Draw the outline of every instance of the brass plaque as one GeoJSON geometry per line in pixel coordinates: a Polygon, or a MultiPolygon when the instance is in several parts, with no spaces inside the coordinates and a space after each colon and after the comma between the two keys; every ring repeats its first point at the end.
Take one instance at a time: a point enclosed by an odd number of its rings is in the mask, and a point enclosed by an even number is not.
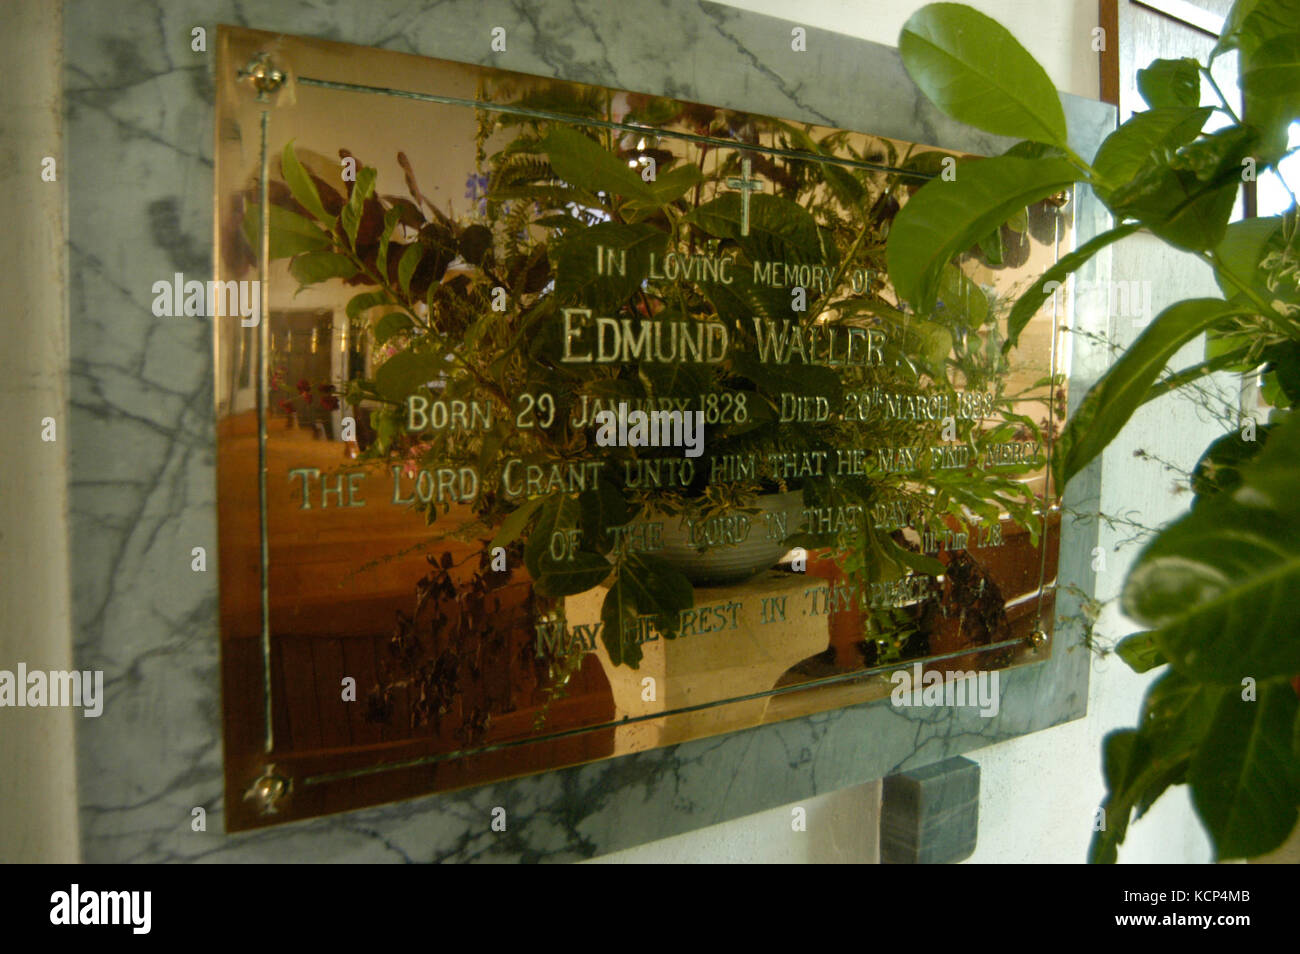
{"type": "Polygon", "coordinates": [[[1046,658],[1052,627],[1059,512],[1044,464],[1064,413],[1063,351],[1051,304],[1005,349],[1013,295],[1071,245],[1069,198],[1029,207],[944,268],[944,291],[935,313],[917,314],[891,292],[885,247],[892,218],[914,190],[952,164],[935,148],[691,103],[326,42],[224,28],[220,35],[216,183],[218,313],[215,325],[223,673],[229,827],[241,829],[566,766],[860,703],[973,706],[997,714],[997,670],[1046,658]]]}

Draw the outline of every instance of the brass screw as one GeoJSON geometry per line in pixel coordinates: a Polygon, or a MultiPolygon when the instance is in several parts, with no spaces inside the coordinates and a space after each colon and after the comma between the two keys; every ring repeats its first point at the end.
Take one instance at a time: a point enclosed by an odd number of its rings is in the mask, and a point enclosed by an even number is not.
{"type": "Polygon", "coordinates": [[[1045,646],[1049,640],[1048,634],[1040,628],[1036,628],[1026,639],[1027,646],[1035,652],[1045,646]]]}
{"type": "Polygon", "coordinates": [[[269,53],[259,51],[239,73],[240,78],[249,78],[257,92],[259,101],[266,101],[270,94],[277,92],[284,83],[286,78],[283,72],[274,66],[269,53]]]}
{"type": "Polygon", "coordinates": [[[277,814],[280,803],[287,795],[291,786],[290,779],[275,773],[275,765],[265,767],[262,775],[258,777],[244,794],[244,800],[253,801],[261,814],[277,814]]]}
{"type": "Polygon", "coordinates": [[[1065,208],[1069,203],[1071,194],[1069,190],[1063,190],[1046,198],[1044,201],[1056,209],[1061,210],[1065,208]]]}

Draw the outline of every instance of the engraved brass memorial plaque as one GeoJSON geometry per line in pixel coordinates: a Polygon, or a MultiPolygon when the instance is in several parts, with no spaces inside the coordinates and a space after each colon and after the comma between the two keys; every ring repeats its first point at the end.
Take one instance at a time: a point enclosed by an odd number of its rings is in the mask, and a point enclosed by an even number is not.
{"type": "Polygon", "coordinates": [[[221,30],[216,140],[217,281],[251,305],[215,321],[221,611],[229,827],[240,829],[498,780],[868,702],[961,705],[997,712],[997,670],[1046,659],[1053,625],[1059,510],[1046,463],[1065,410],[1063,345],[1052,303],[1013,336],[1006,317],[1017,292],[1072,246],[1069,196],[1028,207],[942,269],[944,291],[934,312],[919,314],[890,289],[886,243],[892,219],[911,193],[951,165],[941,149],[686,102],[309,39],[221,30]]]}

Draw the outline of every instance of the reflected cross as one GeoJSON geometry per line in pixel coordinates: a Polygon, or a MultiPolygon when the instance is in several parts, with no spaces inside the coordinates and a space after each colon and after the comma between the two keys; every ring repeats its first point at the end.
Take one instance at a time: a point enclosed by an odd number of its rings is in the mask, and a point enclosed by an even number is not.
{"type": "Polygon", "coordinates": [[[743,158],[742,163],[742,176],[738,178],[732,177],[727,179],[726,183],[729,188],[742,190],[741,227],[741,236],[749,236],[749,203],[751,191],[762,191],[763,187],[761,180],[751,178],[752,167],[750,158],[743,158]]]}

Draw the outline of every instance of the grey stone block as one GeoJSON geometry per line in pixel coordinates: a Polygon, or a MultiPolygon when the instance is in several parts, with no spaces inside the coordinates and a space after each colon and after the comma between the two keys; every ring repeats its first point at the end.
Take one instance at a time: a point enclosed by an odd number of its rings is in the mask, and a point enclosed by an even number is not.
{"type": "Polygon", "coordinates": [[[954,863],[970,857],[977,843],[979,796],[979,765],[967,758],[957,757],[884,779],[880,823],[881,863],[894,864],[954,863]]]}

